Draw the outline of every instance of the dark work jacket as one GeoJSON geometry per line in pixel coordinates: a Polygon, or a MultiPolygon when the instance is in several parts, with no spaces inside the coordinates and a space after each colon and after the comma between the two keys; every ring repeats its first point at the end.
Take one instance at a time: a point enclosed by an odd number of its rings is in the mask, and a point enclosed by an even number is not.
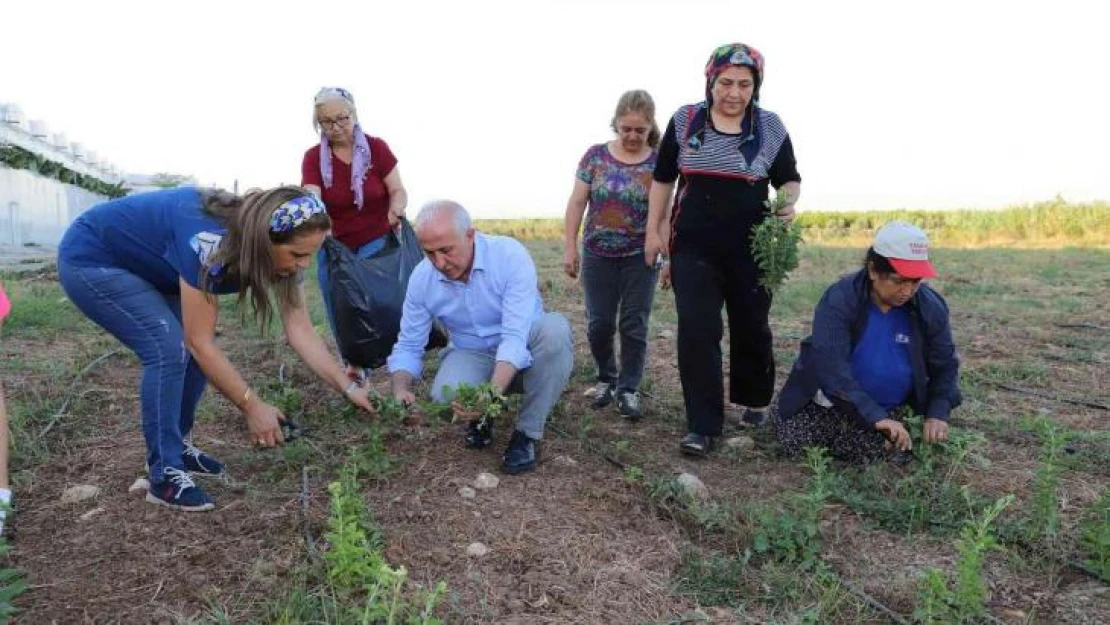
{"type": "MultiPolygon", "coordinates": [[[[814,316],[812,334],[802,342],[800,353],[779,396],[779,411],[782,418],[790,418],[812,400],[820,388],[836,408],[859,419],[861,424],[872,426],[887,416],[886,411],[862,389],[852,372],[852,352],[866,327],[871,300],[871,282],[867,271],[863,269],[843,277],[827,289],[817,306],[814,316]]],[[[963,401],[958,386],[958,360],[951,332],[948,307],[943,297],[924,283],[907,304],[911,320],[910,350],[913,385],[909,403],[917,414],[947,420],[951,410],[963,401]]]]}

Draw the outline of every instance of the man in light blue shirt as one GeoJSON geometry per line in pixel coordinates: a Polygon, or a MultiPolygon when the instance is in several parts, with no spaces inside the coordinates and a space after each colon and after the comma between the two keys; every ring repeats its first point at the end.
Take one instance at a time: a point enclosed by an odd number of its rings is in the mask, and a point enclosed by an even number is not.
{"type": "MultiPolygon", "coordinates": [[[[536,441],[542,438],[546,419],[568,382],[573,363],[573,347],[569,323],[561,314],[544,312],[533,261],[524,246],[513,238],[476,233],[466,210],[454,201],[435,201],[425,205],[417,216],[414,229],[427,257],[411,273],[403,308],[399,337],[387,362],[395,398],[409,404],[415,401],[410,383],[422,373],[422,358],[434,320],[440,321],[450,334],[450,344],[440,353],[441,363],[430,392],[435,401],[449,401],[458,385],[491,382],[500,392],[521,391],[524,397],[516,427],[503,458],[502,469],[513,475],[536,467],[536,441]]],[[[471,421],[465,442],[478,450],[491,444],[492,427],[471,421]]]]}

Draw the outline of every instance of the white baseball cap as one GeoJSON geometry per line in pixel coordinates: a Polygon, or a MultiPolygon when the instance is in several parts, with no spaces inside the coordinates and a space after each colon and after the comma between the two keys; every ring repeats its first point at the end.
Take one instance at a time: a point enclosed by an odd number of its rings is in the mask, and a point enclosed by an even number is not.
{"type": "Polygon", "coordinates": [[[906,278],[931,278],[937,275],[932,263],[928,260],[929,244],[928,238],[924,231],[910,223],[902,221],[891,221],[882,226],[877,232],[873,248],[876,253],[888,259],[892,266],[899,275],[906,278]]]}

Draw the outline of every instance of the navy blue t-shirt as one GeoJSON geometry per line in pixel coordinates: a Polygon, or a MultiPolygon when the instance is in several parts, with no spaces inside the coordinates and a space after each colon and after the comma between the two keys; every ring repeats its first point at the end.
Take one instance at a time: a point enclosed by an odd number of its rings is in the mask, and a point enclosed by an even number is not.
{"type": "Polygon", "coordinates": [[[912,369],[910,352],[911,324],[909,313],[904,307],[891,308],[885,315],[873,301],[869,306],[867,325],[851,355],[853,376],[864,391],[887,411],[905,403],[913,387],[912,369]]]}
{"type": "Polygon", "coordinates": [[[237,292],[239,287],[233,280],[221,279],[221,267],[204,267],[226,233],[226,228],[202,210],[202,199],[198,189],[190,186],[131,195],[96,205],[80,215],[65,233],[59,247],[59,260],[78,266],[91,267],[118,267],[145,279],[161,292],[169,294],[180,293],[179,277],[199,290],[201,270],[208,270],[213,277],[209,282],[208,291],[219,294],[237,292]]]}

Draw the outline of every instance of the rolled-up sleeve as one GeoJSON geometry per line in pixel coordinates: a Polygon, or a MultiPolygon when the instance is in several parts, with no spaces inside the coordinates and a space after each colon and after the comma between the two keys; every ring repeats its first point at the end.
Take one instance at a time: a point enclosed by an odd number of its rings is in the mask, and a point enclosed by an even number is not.
{"type": "Polygon", "coordinates": [[[400,370],[406,371],[416,377],[422,374],[424,350],[433,324],[433,318],[424,301],[429,276],[423,265],[417,267],[410,278],[403,305],[399,336],[387,361],[388,372],[393,373],[400,370]]]}
{"type": "Polygon", "coordinates": [[[519,370],[530,367],[533,360],[527,345],[539,298],[535,266],[526,249],[518,242],[513,242],[509,259],[511,269],[507,276],[502,302],[501,338],[496,353],[496,360],[509,363],[519,370]]]}

